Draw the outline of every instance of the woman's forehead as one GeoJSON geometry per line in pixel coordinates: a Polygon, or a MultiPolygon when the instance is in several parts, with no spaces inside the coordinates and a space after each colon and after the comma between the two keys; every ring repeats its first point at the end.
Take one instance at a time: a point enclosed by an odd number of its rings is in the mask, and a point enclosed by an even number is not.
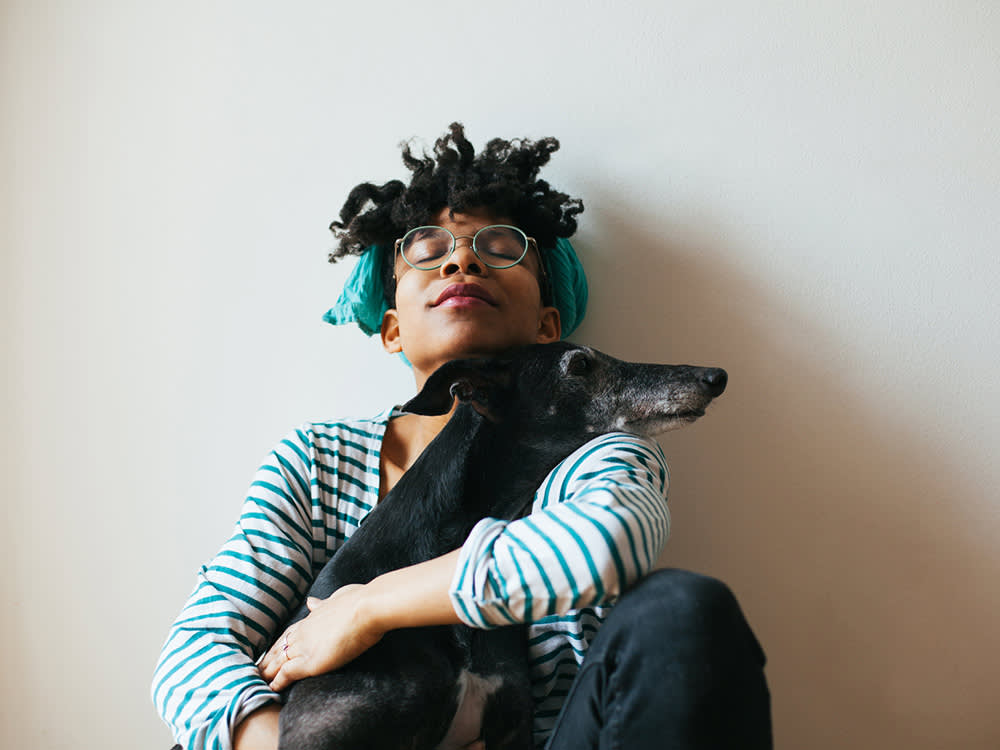
{"type": "Polygon", "coordinates": [[[464,233],[468,230],[472,230],[471,234],[480,228],[493,224],[512,224],[511,220],[507,217],[497,213],[487,207],[473,207],[460,211],[455,211],[449,207],[445,207],[431,215],[431,223],[443,227],[452,231],[456,234],[464,233]],[[455,227],[463,231],[456,232],[455,227]]]}

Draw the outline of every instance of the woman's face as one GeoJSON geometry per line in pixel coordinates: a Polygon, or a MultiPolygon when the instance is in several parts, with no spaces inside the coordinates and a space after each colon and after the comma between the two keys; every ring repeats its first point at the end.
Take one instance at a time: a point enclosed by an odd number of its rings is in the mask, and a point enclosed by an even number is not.
{"type": "Polygon", "coordinates": [[[542,305],[538,278],[540,258],[533,247],[519,264],[505,269],[489,268],[472,251],[471,238],[480,228],[493,224],[511,224],[506,218],[493,215],[487,209],[473,209],[452,215],[445,207],[428,222],[448,229],[458,238],[454,252],[441,267],[433,270],[419,270],[411,267],[400,257],[396,257],[396,307],[388,311],[383,319],[381,332],[384,348],[390,352],[403,352],[413,367],[418,387],[438,367],[453,358],[489,356],[517,346],[559,340],[561,331],[558,310],[542,305]]]}

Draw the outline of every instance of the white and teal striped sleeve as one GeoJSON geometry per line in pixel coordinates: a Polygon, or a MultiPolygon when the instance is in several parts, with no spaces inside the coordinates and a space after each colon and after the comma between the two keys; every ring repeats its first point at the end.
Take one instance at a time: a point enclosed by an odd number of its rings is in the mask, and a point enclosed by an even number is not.
{"type": "Polygon", "coordinates": [[[536,494],[531,514],[513,522],[487,518],[477,524],[462,549],[450,592],[455,610],[466,624],[481,628],[535,621],[575,609],[612,603],[627,587],[648,572],[656,562],[669,534],[669,513],[667,508],[668,472],[662,450],[655,441],[625,433],[609,433],[587,443],[553,469],[536,494]]]}
{"type": "Polygon", "coordinates": [[[230,749],[232,729],[250,712],[279,698],[267,686],[254,664],[255,658],[268,645],[293,608],[298,606],[312,578],[314,546],[311,519],[312,433],[303,428],[292,432],[280,443],[257,472],[232,536],[210,563],[201,567],[195,588],[169,633],[153,677],[152,696],[156,708],[186,750],[209,748],[230,749]]]}

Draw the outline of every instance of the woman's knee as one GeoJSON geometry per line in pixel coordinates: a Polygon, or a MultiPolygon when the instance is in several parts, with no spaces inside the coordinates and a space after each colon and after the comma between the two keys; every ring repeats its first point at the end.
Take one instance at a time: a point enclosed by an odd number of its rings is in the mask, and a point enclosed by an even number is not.
{"type": "Polygon", "coordinates": [[[738,614],[742,617],[737,600],[728,586],[718,579],[681,569],[661,569],[653,572],[640,581],[621,598],[615,609],[628,613],[633,617],[652,618],[659,622],[670,621],[681,623],[709,618],[728,617],[738,614]]]}
{"type": "Polygon", "coordinates": [[[644,742],[624,742],[621,746],[722,747],[771,748],[769,695],[764,674],[765,658],[730,588],[717,579],[683,570],[662,570],[650,574],[619,600],[591,646],[574,690],[593,699],[585,706],[589,713],[593,705],[605,707],[601,726],[645,738],[644,742]],[[615,724],[604,720],[611,715],[628,718],[615,724]]]}
{"type": "Polygon", "coordinates": [[[728,642],[749,640],[755,651],[760,650],[735,595],[726,584],[715,578],[680,569],[666,569],[655,571],[642,580],[622,597],[604,626],[623,628],[622,636],[635,641],[644,641],[651,644],[678,637],[695,635],[705,639],[728,642]]]}

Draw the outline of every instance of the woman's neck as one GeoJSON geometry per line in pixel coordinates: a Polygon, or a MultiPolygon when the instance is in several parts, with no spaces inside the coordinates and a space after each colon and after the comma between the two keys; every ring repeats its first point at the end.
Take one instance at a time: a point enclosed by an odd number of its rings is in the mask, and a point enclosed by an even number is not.
{"type": "Polygon", "coordinates": [[[403,473],[416,461],[418,457],[449,421],[451,413],[439,416],[426,416],[411,414],[404,414],[391,420],[387,423],[382,445],[380,461],[380,498],[384,496],[395,484],[403,473]]]}

